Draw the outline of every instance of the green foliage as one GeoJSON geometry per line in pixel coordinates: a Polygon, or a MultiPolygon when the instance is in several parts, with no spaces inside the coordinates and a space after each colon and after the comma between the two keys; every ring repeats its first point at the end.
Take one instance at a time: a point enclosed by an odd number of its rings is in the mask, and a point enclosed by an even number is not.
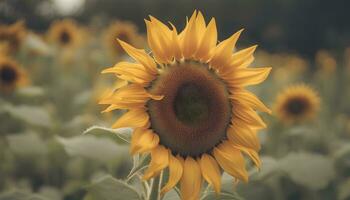
{"type": "Polygon", "coordinates": [[[280,166],[281,170],[288,174],[288,175],[293,181],[306,187],[313,190],[317,190],[325,188],[335,177],[335,171],[332,160],[322,155],[313,154],[307,153],[291,153],[283,158],[280,162],[280,166]]]}
{"type": "Polygon", "coordinates": [[[88,191],[92,195],[94,199],[99,200],[122,200],[126,199],[133,200],[140,200],[141,198],[137,191],[131,186],[124,182],[120,180],[118,180],[110,176],[104,176],[92,182],[92,184],[87,187],[88,191]]]}

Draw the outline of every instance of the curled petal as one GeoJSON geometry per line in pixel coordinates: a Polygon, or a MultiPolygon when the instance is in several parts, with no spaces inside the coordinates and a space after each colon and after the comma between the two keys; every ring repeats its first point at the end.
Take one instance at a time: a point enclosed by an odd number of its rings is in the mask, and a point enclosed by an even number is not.
{"type": "Polygon", "coordinates": [[[257,96],[250,92],[246,90],[232,90],[230,91],[232,95],[228,96],[235,102],[237,102],[241,104],[246,105],[264,112],[271,114],[271,110],[268,108],[261,102],[257,96]]]}
{"type": "Polygon", "coordinates": [[[169,191],[178,183],[182,176],[183,172],[183,165],[181,161],[177,158],[172,155],[170,151],[169,152],[169,176],[167,184],[161,189],[161,195],[163,195],[167,192],[169,191]]]}
{"type": "Polygon", "coordinates": [[[153,177],[159,174],[159,172],[168,166],[169,162],[169,154],[167,149],[163,146],[159,145],[151,151],[151,160],[150,164],[148,168],[145,172],[143,178],[144,180],[148,180],[148,179],[153,177]]]}
{"type": "Polygon", "coordinates": [[[258,154],[255,150],[241,146],[236,146],[234,147],[240,150],[249,156],[252,160],[257,168],[260,169],[261,165],[261,161],[258,154]]]}
{"type": "Polygon", "coordinates": [[[248,173],[245,168],[245,162],[240,150],[236,148],[235,148],[226,141],[221,144],[217,147],[214,148],[213,153],[216,159],[219,164],[227,173],[236,178],[245,182],[248,182],[248,173]]]}
{"type": "Polygon", "coordinates": [[[264,122],[256,112],[250,107],[244,106],[245,105],[242,105],[238,106],[234,106],[236,107],[232,109],[233,111],[233,116],[232,121],[234,121],[237,119],[239,119],[240,120],[254,129],[261,129],[266,128],[266,124],[264,122]]]}
{"type": "Polygon", "coordinates": [[[130,148],[131,154],[141,153],[144,153],[150,151],[156,147],[159,143],[159,136],[152,131],[152,130],[141,128],[136,128],[134,131],[133,135],[132,133],[131,146],[131,150],[130,148]]]}
{"type": "Polygon", "coordinates": [[[230,125],[227,131],[227,136],[229,140],[233,143],[238,146],[242,146],[251,148],[255,150],[255,151],[259,151],[260,150],[260,146],[259,139],[258,139],[256,131],[251,129],[249,126],[238,120],[233,120],[233,121],[232,125],[230,125]]]}

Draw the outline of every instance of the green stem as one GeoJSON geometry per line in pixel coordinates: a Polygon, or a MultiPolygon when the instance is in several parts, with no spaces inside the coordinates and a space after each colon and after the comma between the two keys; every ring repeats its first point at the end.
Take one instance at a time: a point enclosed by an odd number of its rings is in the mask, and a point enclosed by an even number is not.
{"type": "Polygon", "coordinates": [[[163,172],[161,172],[161,174],[153,179],[153,182],[151,188],[151,192],[149,198],[149,200],[160,200],[160,188],[161,188],[163,172]]]}

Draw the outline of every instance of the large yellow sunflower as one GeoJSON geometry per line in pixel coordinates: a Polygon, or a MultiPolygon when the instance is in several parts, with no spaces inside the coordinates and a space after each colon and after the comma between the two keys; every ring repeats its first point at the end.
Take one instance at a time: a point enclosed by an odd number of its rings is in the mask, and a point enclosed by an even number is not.
{"type": "Polygon", "coordinates": [[[61,47],[75,47],[81,43],[81,29],[80,29],[75,21],[71,19],[64,19],[62,20],[53,22],[50,27],[48,33],[48,39],[55,44],[61,47]]]}
{"type": "Polygon", "coordinates": [[[275,106],[276,113],[279,118],[286,123],[292,123],[305,121],[314,118],[318,111],[320,106],[320,100],[318,95],[313,89],[306,85],[296,85],[288,87],[281,92],[278,96],[276,101],[275,106]]]}
{"type": "Polygon", "coordinates": [[[140,35],[138,34],[138,30],[136,26],[132,23],[127,21],[116,21],[112,23],[111,23],[104,32],[103,36],[104,38],[104,42],[107,49],[114,55],[119,55],[124,53],[124,51],[120,44],[116,40],[117,38],[134,46],[139,46],[140,43],[142,43],[142,39],[140,35]]]}
{"type": "Polygon", "coordinates": [[[8,53],[13,53],[17,51],[19,49],[26,34],[26,30],[25,28],[24,21],[19,21],[11,25],[0,25],[0,45],[6,45],[9,52],[5,52],[8,53]]]}
{"type": "Polygon", "coordinates": [[[162,194],[170,190],[180,181],[181,198],[186,200],[199,198],[202,181],[202,177],[220,194],[220,186],[221,169],[225,171],[237,179],[247,182],[248,176],[242,152],[251,158],[257,167],[261,166],[258,154],[260,147],[257,135],[257,129],[266,128],[265,124],[254,110],[258,110],[270,113],[269,109],[252,93],[244,89],[245,86],[254,85],[264,81],[272,68],[247,68],[253,61],[254,46],[236,52],[232,52],[242,30],[237,32],[227,39],[217,44],[217,31],[214,17],[207,25],[201,12],[195,11],[180,34],[172,24],[171,29],[155,18],[151,16],[149,20],[145,20],[147,28],[148,43],[152,51],[150,54],[141,49],[137,49],[119,39],[122,47],[137,63],[121,62],[110,68],[103,71],[103,73],[112,73],[121,79],[126,80],[130,83],[104,98],[101,103],[110,105],[105,111],[111,111],[117,109],[129,110],[114,123],[113,128],[126,127],[134,127],[131,143],[131,154],[151,152],[151,161],[149,167],[144,173],[144,180],[154,177],[168,167],[169,175],[168,183],[162,188],[162,194]]]}
{"type": "Polygon", "coordinates": [[[27,75],[23,69],[19,67],[18,63],[14,60],[8,57],[2,56],[0,56],[0,91],[5,92],[9,92],[18,87],[20,87],[27,84],[28,80],[27,75]]]}

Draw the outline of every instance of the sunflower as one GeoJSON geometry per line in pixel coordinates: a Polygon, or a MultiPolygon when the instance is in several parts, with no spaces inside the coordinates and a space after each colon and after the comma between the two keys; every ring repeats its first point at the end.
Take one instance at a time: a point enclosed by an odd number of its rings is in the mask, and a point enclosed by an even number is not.
{"type": "Polygon", "coordinates": [[[11,25],[0,25],[0,44],[2,44],[2,46],[6,45],[8,50],[7,54],[8,53],[13,53],[17,51],[20,47],[26,34],[26,30],[25,28],[24,21],[19,21],[11,25]]]}
{"type": "Polygon", "coordinates": [[[127,127],[133,127],[134,131],[131,140],[131,154],[150,153],[151,157],[150,165],[142,177],[146,180],[159,175],[162,170],[168,169],[169,176],[168,181],[161,191],[161,195],[170,190],[180,181],[181,199],[199,199],[202,177],[220,194],[221,185],[220,180],[222,169],[238,180],[248,182],[248,175],[245,165],[244,154],[250,157],[258,168],[261,164],[258,154],[260,147],[257,135],[257,130],[265,128],[265,124],[254,110],[258,110],[270,113],[269,109],[252,93],[248,91],[243,87],[260,83],[267,78],[271,68],[247,68],[253,61],[254,46],[232,53],[242,29],[217,45],[217,36],[216,23],[214,17],[207,25],[201,12],[195,11],[187,23],[183,31],[178,34],[177,29],[172,25],[172,29],[150,15],[150,20],[146,20],[148,43],[152,51],[151,55],[141,49],[137,49],[123,41],[119,40],[121,46],[137,63],[119,62],[114,66],[103,71],[103,73],[114,73],[118,78],[128,81],[128,85],[121,87],[103,99],[100,103],[111,105],[103,112],[107,112],[117,109],[129,110],[113,124],[112,128],[127,127]]]}
{"type": "Polygon", "coordinates": [[[276,113],[279,118],[286,123],[302,122],[314,118],[320,106],[320,100],[317,94],[313,89],[306,85],[294,85],[296,86],[291,86],[283,90],[278,96],[275,105],[276,113]]]}
{"type": "Polygon", "coordinates": [[[55,44],[61,47],[74,47],[80,44],[81,40],[81,31],[80,29],[74,20],[70,19],[63,19],[65,20],[56,21],[52,23],[49,29],[48,34],[48,39],[55,44]]]}
{"type": "Polygon", "coordinates": [[[132,23],[127,21],[117,21],[112,23],[108,26],[108,27],[104,32],[103,37],[106,48],[112,53],[110,54],[117,55],[124,54],[124,51],[120,44],[118,43],[116,39],[118,38],[134,46],[139,46],[140,43],[142,43],[142,37],[138,34],[138,30],[136,26],[132,23]]]}
{"type": "Polygon", "coordinates": [[[16,88],[27,84],[28,82],[27,76],[25,72],[22,68],[19,67],[18,63],[14,60],[8,57],[0,56],[0,91],[7,92],[11,91],[16,88]]]}

